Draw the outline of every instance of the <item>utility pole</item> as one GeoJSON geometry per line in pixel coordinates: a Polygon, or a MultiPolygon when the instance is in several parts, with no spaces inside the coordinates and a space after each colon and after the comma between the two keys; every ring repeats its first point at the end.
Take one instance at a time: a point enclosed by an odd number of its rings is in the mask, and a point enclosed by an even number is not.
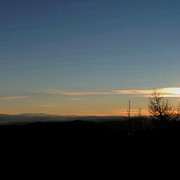
{"type": "Polygon", "coordinates": [[[139,108],[139,120],[141,116],[141,108],[139,108]]]}
{"type": "Polygon", "coordinates": [[[130,115],[131,111],[131,107],[130,100],[128,101],[129,103],[128,116],[128,135],[130,135],[130,121],[131,115],[130,117],[131,113],[130,115]]]}
{"type": "Polygon", "coordinates": [[[143,123],[141,117],[141,108],[139,108],[139,119],[137,123],[138,123],[137,126],[138,128],[136,129],[141,130],[143,129],[143,123]]]}

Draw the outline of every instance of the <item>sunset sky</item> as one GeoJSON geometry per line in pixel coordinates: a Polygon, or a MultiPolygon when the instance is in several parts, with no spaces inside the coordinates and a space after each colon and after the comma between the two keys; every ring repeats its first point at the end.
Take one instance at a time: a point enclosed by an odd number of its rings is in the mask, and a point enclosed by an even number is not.
{"type": "Polygon", "coordinates": [[[169,97],[173,105],[180,102],[180,0],[0,0],[0,114],[39,113],[44,113],[62,115],[127,115],[128,101],[131,99],[132,113],[136,114],[139,107],[142,109],[142,114],[147,114],[147,107],[148,97],[151,93],[153,89],[159,89],[165,97],[169,97]]]}

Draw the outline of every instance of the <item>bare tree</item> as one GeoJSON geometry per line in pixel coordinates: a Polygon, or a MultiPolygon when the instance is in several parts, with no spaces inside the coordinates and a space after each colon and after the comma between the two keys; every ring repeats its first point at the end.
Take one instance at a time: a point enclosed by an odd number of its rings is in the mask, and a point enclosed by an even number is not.
{"type": "Polygon", "coordinates": [[[175,121],[179,121],[180,119],[180,102],[175,108],[174,115],[174,119],[175,121]]]}
{"type": "Polygon", "coordinates": [[[169,102],[167,98],[166,100],[163,96],[161,96],[159,92],[155,90],[151,96],[149,98],[149,103],[148,105],[150,116],[153,117],[154,120],[160,125],[160,124],[163,125],[167,124],[167,122],[173,119],[173,108],[169,102]]]}

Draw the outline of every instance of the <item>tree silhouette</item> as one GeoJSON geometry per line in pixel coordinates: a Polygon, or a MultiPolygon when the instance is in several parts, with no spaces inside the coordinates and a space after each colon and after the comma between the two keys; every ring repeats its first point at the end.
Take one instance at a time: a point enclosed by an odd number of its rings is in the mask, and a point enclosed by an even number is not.
{"type": "Polygon", "coordinates": [[[160,93],[155,90],[151,96],[149,97],[149,101],[148,106],[150,115],[153,119],[157,126],[158,125],[163,126],[167,124],[169,121],[173,119],[173,108],[169,102],[167,98],[166,100],[162,95],[161,97],[160,93]]]}

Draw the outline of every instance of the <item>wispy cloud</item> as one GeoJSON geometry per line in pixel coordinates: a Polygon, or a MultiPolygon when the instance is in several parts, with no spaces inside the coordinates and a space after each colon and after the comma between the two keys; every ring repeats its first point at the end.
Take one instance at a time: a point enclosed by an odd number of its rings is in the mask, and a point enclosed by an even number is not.
{"type": "Polygon", "coordinates": [[[74,101],[86,100],[86,98],[70,98],[72,99],[68,99],[74,101]]]}
{"type": "Polygon", "coordinates": [[[152,94],[153,91],[151,90],[115,90],[111,92],[114,94],[152,94]]]}
{"type": "Polygon", "coordinates": [[[0,100],[9,100],[22,99],[26,99],[31,97],[28,96],[13,96],[9,97],[0,97],[0,100]]]}
{"type": "Polygon", "coordinates": [[[44,91],[45,93],[50,94],[62,95],[71,96],[80,96],[95,95],[110,95],[125,94],[150,94],[154,91],[150,90],[119,90],[103,91],[82,91],[74,92],[60,91],[56,90],[52,90],[50,91],[44,91]]]}
{"type": "Polygon", "coordinates": [[[105,92],[101,91],[92,91],[82,92],[84,91],[76,92],[72,92],[60,91],[56,90],[53,90],[49,91],[44,91],[45,93],[52,94],[61,95],[74,96],[78,96],[93,95],[105,95],[112,94],[112,92],[108,91],[103,91],[105,92]]]}
{"type": "MultiPolygon", "coordinates": [[[[102,91],[84,91],[72,92],[64,91],[54,90],[44,91],[45,93],[50,94],[60,95],[73,96],[79,96],[96,95],[122,95],[144,95],[142,96],[147,97],[152,94],[154,90],[152,89],[147,89],[145,90],[120,90],[102,91]]],[[[164,88],[156,89],[165,97],[180,97],[180,87],[172,87],[168,88],[164,88]]],[[[78,99],[73,99],[76,100],[78,99]]]]}
{"type": "Polygon", "coordinates": [[[40,105],[37,107],[49,108],[54,107],[58,107],[58,105],[48,104],[44,104],[46,105],[40,105]]]}

